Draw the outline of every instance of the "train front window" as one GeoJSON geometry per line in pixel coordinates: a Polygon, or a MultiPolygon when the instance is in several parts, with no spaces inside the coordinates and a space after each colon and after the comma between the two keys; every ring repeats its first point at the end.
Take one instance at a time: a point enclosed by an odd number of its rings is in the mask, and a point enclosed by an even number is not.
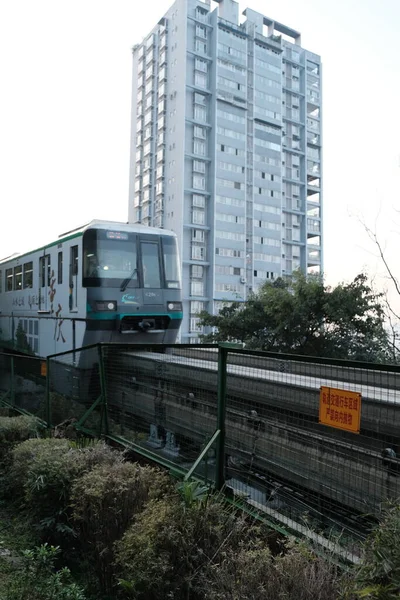
{"type": "Polygon", "coordinates": [[[105,231],[88,230],[85,234],[84,239],[83,268],[83,284],[87,286],[106,286],[119,287],[123,281],[129,279],[126,287],[138,287],[136,236],[130,234],[122,239],[108,238],[105,231]]]}
{"type": "Polygon", "coordinates": [[[181,282],[180,267],[178,259],[177,243],[175,238],[171,237],[163,237],[162,240],[163,254],[164,264],[166,283],[166,287],[168,288],[181,289],[181,282]]]}
{"type": "Polygon", "coordinates": [[[159,246],[157,242],[141,242],[142,265],[143,269],[143,274],[144,288],[154,288],[158,289],[161,288],[160,262],[159,259],[159,246]]]}

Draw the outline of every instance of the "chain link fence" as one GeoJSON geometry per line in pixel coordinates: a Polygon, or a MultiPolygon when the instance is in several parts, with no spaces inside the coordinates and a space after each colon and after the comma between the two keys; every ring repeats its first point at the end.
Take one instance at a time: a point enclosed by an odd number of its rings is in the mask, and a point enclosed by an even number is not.
{"type": "Polygon", "coordinates": [[[138,346],[115,344],[103,344],[49,357],[45,363],[34,357],[0,355],[0,393],[4,401],[41,417],[48,425],[73,424],[74,428],[96,436],[105,435],[110,439],[187,477],[194,475],[220,488],[224,487],[230,494],[292,529],[301,528],[321,532],[346,530],[362,536],[387,501],[399,500],[400,492],[400,401],[400,368],[248,351],[227,345],[211,346],[138,346]]]}
{"type": "Polygon", "coordinates": [[[44,362],[36,357],[25,355],[18,355],[6,353],[0,353],[0,405],[8,408],[12,408],[23,414],[28,413],[33,415],[43,420],[46,420],[46,382],[44,362]]]}

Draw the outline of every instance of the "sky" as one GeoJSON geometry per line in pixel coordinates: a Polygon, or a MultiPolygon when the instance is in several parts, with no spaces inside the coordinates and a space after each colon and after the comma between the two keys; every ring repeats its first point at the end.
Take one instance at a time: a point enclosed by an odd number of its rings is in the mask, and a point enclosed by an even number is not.
{"type": "MultiPolygon", "coordinates": [[[[0,257],[31,249],[93,219],[127,221],[128,210],[130,115],[132,80],[132,46],[142,40],[171,5],[173,0],[68,0],[20,0],[16,2],[0,0],[0,257]]],[[[395,271],[400,230],[400,120],[400,54],[397,41],[400,22],[400,2],[396,0],[301,0],[248,0],[239,2],[241,10],[250,7],[301,32],[304,47],[323,57],[324,273],[329,285],[350,280],[363,269],[382,287],[386,286],[382,266],[360,222],[376,229],[395,271]]]]}

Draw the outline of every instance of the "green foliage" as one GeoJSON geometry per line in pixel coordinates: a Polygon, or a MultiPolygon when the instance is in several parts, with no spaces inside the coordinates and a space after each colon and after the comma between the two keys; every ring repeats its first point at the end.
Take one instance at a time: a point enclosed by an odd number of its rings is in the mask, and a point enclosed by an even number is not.
{"type": "Polygon", "coordinates": [[[27,440],[13,450],[13,458],[10,474],[15,496],[22,499],[23,504],[44,535],[51,539],[59,539],[60,535],[74,535],[70,520],[70,494],[73,481],[96,465],[103,464],[110,466],[118,464],[122,459],[120,454],[101,442],[82,448],[73,447],[67,439],[48,439],[27,440]]]}
{"type": "Polygon", "coordinates": [[[349,588],[347,598],[365,598],[369,600],[392,600],[400,598],[400,505],[387,508],[380,524],[367,539],[364,550],[364,556],[360,567],[357,571],[349,588]]]}
{"type": "Polygon", "coordinates": [[[22,415],[24,416],[9,417],[5,416],[0,418],[0,453],[2,447],[17,443],[33,437],[39,437],[40,425],[38,421],[35,417],[22,415]]]}
{"type": "Polygon", "coordinates": [[[65,567],[59,570],[55,570],[55,564],[60,552],[58,548],[45,544],[32,550],[27,550],[23,552],[21,561],[17,562],[14,571],[2,596],[2,600],[85,600],[85,595],[81,587],[73,582],[69,569],[65,567]]]}
{"type": "Polygon", "coordinates": [[[120,539],[135,515],[142,510],[143,506],[149,499],[158,497],[171,489],[171,484],[167,475],[158,470],[148,467],[142,467],[137,464],[127,463],[117,463],[111,466],[107,464],[99,465],[75,481],[72,492],[73,518],[78,527],[80,539],[86,556],[90,557],[93,566],[98,576],[103,592],[110,593],[114,587],[113,568],[114,555],[113,550],[113,543],[120,539]]]}
{"type": "MultiPolygon", "coordinates": [[[[27,416],[7,417],[0,417],[0,466],[6,469],[9,465],[10,457],[10,453],[15,444],[33,437],[38,437],[40,432],[40,425],[37,419],[32,416],[27,416]]],[[[6,488],[4,485],[2,492],[6,492],[6,488]]]]}
{"type": "Polygon", "coordinates": [[[243,543],[237,548],[228,547],[226,551],[222,553],[221,560],[209,566],[206,570],[204,578],[204,600],[222,600],[226,598],[245,600],[254,600],[260,598],[264,600],[337,600],[339,593],[340,581],[335,569],[325,560],[314,555],[306,546],[289,543],[283,553],[274,557],[259,539],[254,539],[243,543]]]}
{"type": "Polygon", "coordinates": [[[384,315],[380,295],[375,294],[367,282],[366,275],[360,274],[349,284],[340,284],[334,289],[325,286],[321,278],[314,276],[307,277],[300,272],[296,272],[291,279],[279,279],[273,282],[266,282],[257,293],[253,294],[246,303],[235,302],[224,307],[217,316],[201,313],[203,325],[218,329],[215,333],[203,337],[205,342],[220,342],[237,341],[245,344],[246,348],[324,357],[381,362],[390,360],[391,356],[387,333],[384,327],[384,315]]]}
{"type": "Polygon", "coordinates": [[[260,538],[258,530],[227,509],[225,505],[211,496],[206,504],[202,501],[189,505],[177,494],[168,498],[150,501],[144,510],[137,518],[117,545],[117,561],[120,577],[120,586],[126,597],[154,600],[164,598],[185,599],[189,597],[193,600],[204,598],[205,577],[210,564],[218,564],[227,548],[232,548],[232,555],[246,540],[249,544],[254,536],[260,538]]]}

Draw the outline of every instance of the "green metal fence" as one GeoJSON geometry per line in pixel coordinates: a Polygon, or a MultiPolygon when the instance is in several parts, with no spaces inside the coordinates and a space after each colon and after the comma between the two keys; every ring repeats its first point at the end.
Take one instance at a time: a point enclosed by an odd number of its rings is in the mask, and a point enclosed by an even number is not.
{"type": "Polygon", "coordinates": [[[38,358],[0,354],[0,394],[3,404],[38,415],[49,427],[67,423],[79,431],[105,437],[130,449],[135,453],[166,467],[181,477],[198,477],[237,498],[275,522],[300,533],[317,529],[325,540],[328,532],[344,530],[361,538],[367,529],[371,518],[379,516],[383,505],[400,497],[400,382],[400,368],[393,366],[384,366],[248,351],[227,344],[218,346],[136,346],[116,344],[102,344],[46,358],[45,363],[38,358]],[[356,413],[353,398],[361,402],[361,418],[358,432],[354,433],[356,413]]]}

